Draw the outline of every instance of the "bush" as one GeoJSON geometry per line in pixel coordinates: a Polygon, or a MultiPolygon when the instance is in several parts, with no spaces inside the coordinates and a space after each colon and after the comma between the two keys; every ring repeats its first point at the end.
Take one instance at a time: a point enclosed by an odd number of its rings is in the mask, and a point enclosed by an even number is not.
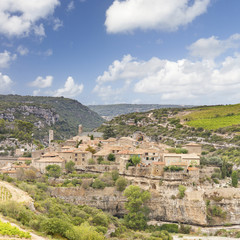
{"type": "Polygon", "coordinates": [[[111,153],[110,153],[107,158],[109,162],[110,161],[115,161],[115,155],[111,153]]]}
{"type": "Polygon", "coordinates": [[[55,218],[46,219],[42,224],[42,227],[43,231],[50,235],[59,234],[62,236],[67,236],[65,235],[66,231],[70,230],[72,226],[71,225],[70,223],[66,221],[55,217],[55,218]]]}
{"type": "Polygon", "coordinates": [[[162,230],[164,231],[157,231],[152,233],[151,236],[152,237],[159,239],[166,240],[172,240],[172,238],[168,231],[162,230]]]}
{"type": "Polygon", "coordinates": [[[123,178],[125,177],[122,177],[118,178],[118,179],[115,184],[118,191],[124,191],[128,183],[127,179],[123,178]]]}
{"type": "Polygon", "coordinates": [[[96,189],[104,189],[105,187],[106,186],[104,182],[97,178],[96,178],[92,185],[93,188],[96,189]]]}
{"type": "Polygon", "coordinates": [[[67,230],[66,233],[66,237],[70,240],[104,240],[105,238],[102,233],[97,232],[95,227],[90,226],[87,222],[86,222],[78,226],[74,226],[71,230],[67,230]]]}
{"type": "Polygon", "coordinates": [[[119,172],[117,170],[113,170],[115,171],[112,171],[112,178],[115,183],[116,181],[119,177],[119,172]]]}
{"type": "Polygon", "coordinates": [[[104,227],[108,227],[109,222],[107,216],[103,213],[99,213],[93,217],[92,223],[96,225],[99,225],[104,227]]]}
{"type": "Polygon", "coordinates": [[[178,225],[176,224],[164,224],[160,226],[161,231],[162,230],[165,230],[171,233],[178,233],[179,232],[178,227],[178,225]]]}
{"type": "Polygon", "coordinates": [[[231,176],[232,184],[233,187],[237,187],[238,185],[238,175],[237,171],[233,171],[231,176]]]}
{"type": "Polygon", "coordinates": [[[179,191],[179,197],[180,199],[184,198],[186,189],[186,187],[182,185],[179,185],[178,189],[179,191]]]}
{"type": "Polygon", "coordinates": [[[185,234],[189,234],[191,230],[191,226],[181,224],[180,227],[179,232],[185,234]]]}
{"type": "Polygon", "coordinates": [[[96,163],[94,159],[90,158],[88,161],[88,164],[91,165],[95,165],[96,163]]]}

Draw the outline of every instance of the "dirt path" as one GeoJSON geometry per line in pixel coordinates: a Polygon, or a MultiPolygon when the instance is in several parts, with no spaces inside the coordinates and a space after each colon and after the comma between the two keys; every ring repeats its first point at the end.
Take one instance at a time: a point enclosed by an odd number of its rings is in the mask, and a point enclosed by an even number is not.
{"type": "Polygon", "coordinates": [[[33,202],[33,200],[27,193],[16,187],[15,187],[9,183],[8,182],[0,181],[0,187],[2,186],[6,188],[10,192],[12,196],[11,200],[18,202],[32,204],[33,202]]]}

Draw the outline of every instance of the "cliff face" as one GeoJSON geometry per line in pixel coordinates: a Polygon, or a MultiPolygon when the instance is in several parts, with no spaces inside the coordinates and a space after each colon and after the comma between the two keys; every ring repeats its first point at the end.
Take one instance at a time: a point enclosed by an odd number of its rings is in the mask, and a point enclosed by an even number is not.
{"type": "MultiPolygon", "coordinates": [[[[148,205],[150,212],[149,218],[152,220],[166,221],[173,222],[178,222],[195,225],[209,226],[210,225],[224,225],[225,223],[240,224],[240,189],[226,188],[212,189],[208,187],[206,189],[198,187],[198,188],[187,187],[185,195],[183,199],[178,199],[178,188],[173,185],[169,186],[162,186],[157,190],[150,190],[152,197],[148,205]],[[215,208],[222,212],[209,211],[215,208]]],[[[124,205],[126,201],[122,194],[111,187],[103,190],[96,190],[90,189],[86,190],[82,188],[53,188],[51,191],[52,196],[60,198],[68,202],[71,202],[77,204],[84,204],[102,209],[109,212],[114,215],[121,215],[125,214],[124,205]]]]}

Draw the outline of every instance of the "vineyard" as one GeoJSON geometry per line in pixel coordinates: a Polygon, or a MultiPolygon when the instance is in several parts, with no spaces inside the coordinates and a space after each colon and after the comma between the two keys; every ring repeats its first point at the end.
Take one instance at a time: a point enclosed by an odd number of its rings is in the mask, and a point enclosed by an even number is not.
{"type": "Polygon", "coordinates": [[[224,128],[240,124],[240,104],[235,104],[237,105],[216,106],[204,107],[196,108],[192,109],[192,112],[182,117],[186,122],[189,126],[197,128],[203,128],[209,130],[215,130],[220,128],[224,128]]]}
{"type": "Polygon", "coordinates": [[[17,227],[13,226],[9,223],[5,223],[0,220],[0,235],[3,236],[15,237],[20,238],[27,239],[31,239],[31,236],[29,232],[24,232],[18,229],[17,227]]]}
{"type": "Polygon", "coordinates": [[[11,194],[6,187],[2,186],[0,188],[0,201],[6,201],[11,199],[12,198],[12,194],[11,194]]]}

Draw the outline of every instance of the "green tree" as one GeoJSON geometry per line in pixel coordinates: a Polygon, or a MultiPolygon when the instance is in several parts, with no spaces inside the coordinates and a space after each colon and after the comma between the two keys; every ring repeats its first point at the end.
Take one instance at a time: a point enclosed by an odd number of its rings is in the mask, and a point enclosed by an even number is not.
{"type": "Polygon", "coordinates": [[[88,151],[92,153],[93,154],[97,153],[96,152],[96,150],[92,147],[89,145],[88,146],[85,150],[86,151],[88,151]]]}
{"type": "Polygon", "coordinates": [[[53,164],[54,165],[49,165],[46,167],[47,173],[50,177],[52,177],[57,178],[61,176],[61,169],[59,165],[53,164]]]}
{"type": "Polygon", "coordinates": [[[101,156],[100,155],[97,159],[98,164],[102,164],[100,163],[104,161],[104,158],[101,156]]]}
{"type": "Polygon", "coordinates": [[[233,171],[231,176],[232,184],[233,187],[237,187],[238,185],[238,175],[237,171],[233,171]]]}
{"type": "Polygon", "coordinates": [[[128,183],[127,179],[123,178],[125,177],[121,177],[119,178],[118,178],[115,184],[118,191],[122,191],[125,190],[126,187],[128,183]]]}
{"type": "Polygon", "coordinates": [[[124,216],[124,219],[126,226],[135,230],[144,230],[147,226],[147,221],[148,209],[145,204],[151,197],[150,193],[147,191],[142,190],[140,187],[131,185],[129,187],[125,189],[124,194],[124,195],[127,199],[127,202],[125,203],[125,207],[128,211],[128,214],[124,216]]]}
{"type": "Polygon", "coordinates": [[[119,177],[119,172],[117,170],[113,170],[111,174],[112,174],[112,178],[115,183],[119,177]]]}
{"type": "Polygon", "coordinates": [[[223,179],[225,179],[225,178],[227,174],[226,160],[224,158],[223,160],[221,170],[221,174],[223,179]]]}
{"type": "Polygon", "coordinates": [[[115,161],[115,155],[111,153],[110,153],[107,158],[109,161],[115,161]]]}
{"type": "Polygon", "coordinates": [[[135,155],[130,158],[134,166],[135,166],[140,163],[141,159],[138,155],[135,155]]]}
{"type": "Polygon", "coordinates": [[[104,139],[108,139],[112,137],[114,137],[112,138],[116,137],[116,134],[115,134],[113,129],[112,126],[109,125],[105,127],[103,131],[103,137],[104,139]]]}
{"type": "Polygon", "coordinates": [[[71,173],[76,169],[74,168],[75,164],[73,161],[72,161],[70,161],[66,163],[65,168],[67,172],[67,173],[71,173]]]}

